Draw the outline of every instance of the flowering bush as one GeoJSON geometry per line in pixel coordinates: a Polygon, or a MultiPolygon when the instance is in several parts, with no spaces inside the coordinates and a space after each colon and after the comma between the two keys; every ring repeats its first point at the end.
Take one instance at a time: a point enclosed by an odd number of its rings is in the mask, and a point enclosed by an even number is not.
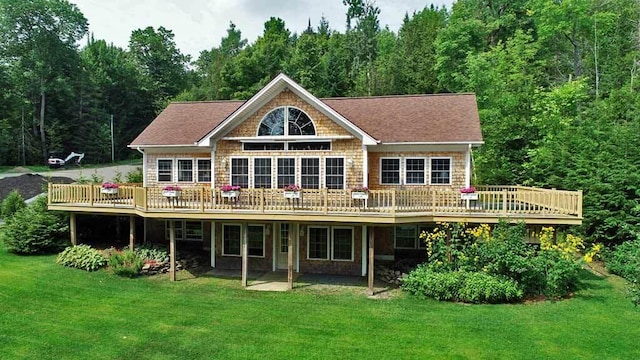
{"type": "Polygon", "coordinates": [[[229,185],[225,185],[220,187],[220,190],[224,192],[231,191],[238,191],[242,188],[239,186],[229,185]]]}
{"type": "Polygon", "coordinates": [[[365,192],[365,193],[369,191],[369,188],[365,186],[356,186],[351,189],[351,192],[365,192]]]}
{"type": "Polygon", "coordinates": [[[282,189],[285,191],[292,191],[297,192],[301,190],[301,186],[300,188],[299,186],[294,184],[289,184],[291,185],[287,185],[282,189]]]}
{"type": "Polygon", "coordinates": [[[462,193],[474,193],[476,191],[475,187],[471,186],[469,187],[467,187],[460,189],[461,194],[462,193]]]}
{"type": "Polygon", "coordinates": [[[119,188],[119,184],[111,182],[104,182],[106,183],[102,183],[101,187],[105,189],[117,189],[119,188]]]}
{"type": "Polygon", "coordinates": [[[181,191],[181,188],[179,186],[175,185],[168,185],[163,188],[164,191],[181,191]]]}

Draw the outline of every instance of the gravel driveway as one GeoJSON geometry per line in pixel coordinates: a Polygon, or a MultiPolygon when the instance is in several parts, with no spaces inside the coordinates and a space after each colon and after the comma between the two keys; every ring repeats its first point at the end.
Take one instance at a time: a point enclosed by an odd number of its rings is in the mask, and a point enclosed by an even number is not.
{"type": "MultiPolygon", "coordinates": [[[[118,172],[122,173],[123,180],[128,172],[134,170],[142,165],[120,165],[116,166],[110,166],[98,168],[93,168],[71,167],[68,169],[54,169],[47,171],[34,173],[46,177],[67,177],[76,180],[81,176],[89,178],[94,174],[102,177],[104,181],[112,181],[118,172]]],[[[10,177],[24,175],[24,172],[19,172],[17,173],[6,173],[0,174],[0,178],[10,177]]]]}

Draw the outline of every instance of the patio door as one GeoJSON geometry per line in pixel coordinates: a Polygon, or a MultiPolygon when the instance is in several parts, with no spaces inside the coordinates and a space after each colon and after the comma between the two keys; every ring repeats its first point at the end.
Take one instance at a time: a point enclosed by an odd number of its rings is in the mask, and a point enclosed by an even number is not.
{"type": "MultiPolygon", "coordinates": [[[[290,225],[287,223],[280,223],[278,235],[277,248],[277,269],[282,270],[286,270],[288,266],[288,247],[290,239],[290,225]]],[[[295,262],[295,249],[294,250],[294,264],[295,262]]],[[[293,244],[295,248],[295,242],[293,244]]]]}

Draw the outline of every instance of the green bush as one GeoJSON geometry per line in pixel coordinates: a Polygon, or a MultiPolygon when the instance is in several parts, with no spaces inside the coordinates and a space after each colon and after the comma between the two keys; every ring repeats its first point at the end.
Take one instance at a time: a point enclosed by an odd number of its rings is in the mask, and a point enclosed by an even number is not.
{"type": "Polygon", "coordinates": [[[143,174],[142,167],[137,167],[136,169],[131,171],[127,173],[126,178],[127,176],[127,182],[130,183],[143,183],[143,174]]]}
{"type": "Polygon", "coordinates": [[[144,261],[153,261],[161,263],[169,261],[169,254],[165,248],[144,245],[136,248],[135,249],[136,254],[144,261]]]}
{"type": "Polygon", "coordinates": [[[452,271],[438,272],[431,269],[427,266],[421,265],[409,274],[403,281],[402,288],[415,295],[430,297],[437,300],[452,301],[459,301],[471,303],[500,303],[517,301],[523,297],[523,291],[514,280],[502,277],[494,276],[480,272],[452,271]]]}
{"type": "Polygon", "coordinates": [[[92,248],[88,245],[79,245],[75,246],[71,246],[64,249],[58,256],[55,262],[64,266],[76,268],[88,271],[95,271],[107,264],[107,260],[100,251],[92,248]]]}
{"type": "Polygon", "coordinates": [[[136,253],[130,250],[126,250],[120,253],[115,253],[110,256],[108,260],[108,264],[110,268],[116,275],[131,278],[137,276],[142,268],[144,262],[136,253]]]}
{"type": "Polygon", "coordinates": [[[20,254],[33,254],[56,253],[65,248],[69,244],[68,223],[64,214],[50,211],[47,210],[47,201],[46,197],[40,197],[29,206],[18,210],[12,217],[8,219],[0,235],[9,252],[20,254]]]}
{"type": "Polygon", "coordinates": [[[7,219],[11,217],[19,210],[26,207],[26,203],[20,194],[15,190],[10,192],[6,198],[2,202],[0,206],[0,218],[7,219]]]}
{"type": "Polygon", "coordinates": [[[606,267],[610,272],[623,277],[628,280],[636,277],[640,277],[640,239],[625,242],[619,245],[605,257],[606,267]]]}

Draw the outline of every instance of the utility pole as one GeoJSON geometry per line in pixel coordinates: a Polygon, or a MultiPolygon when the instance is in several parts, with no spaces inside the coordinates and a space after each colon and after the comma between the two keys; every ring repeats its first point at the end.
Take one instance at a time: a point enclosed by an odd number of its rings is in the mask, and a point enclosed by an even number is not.
{"type": "Polygon", "coordinates": [[[115,162],[114,141],[114,121],[113,114],[111,114],[110,119],[110,123],[111,143],[111,157],[112,163],[115,162]]]}

